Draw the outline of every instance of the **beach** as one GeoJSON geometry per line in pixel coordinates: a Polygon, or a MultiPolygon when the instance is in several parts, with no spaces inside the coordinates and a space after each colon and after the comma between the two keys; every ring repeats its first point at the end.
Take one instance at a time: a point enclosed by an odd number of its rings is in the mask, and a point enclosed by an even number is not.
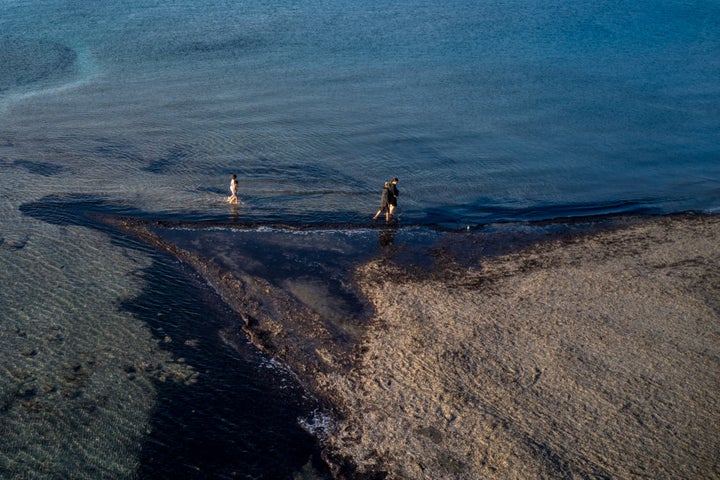
{"type": "Polygon", "coordinates": [[[715,216],[720,214],[720,90],[720,5],[716,2],[499,2],[410,0],[401,2],[174,1],[68,2],[60,0],[9,1],[4,4],[0,51],[0,478],[92,479],[319,478],[340,478],[717,477],[717,372],[715,216]],[[373,221],[385,182],[397,176],[400,194],[394,222],[373,221]],[[230,176],[237,175],[238,204],[227,204],[230,176]]]}
{"type": "Polygon", "coordinates": [[[228,270],[200,253],[181,249],[162,239],[162,232],[125,221],[125,226],[194,266],[244,320],[242,330],[256,345],[287,365],[320,402],[322,425],[306,425],[316,434],[335,478],[471,479],[476,478],[719,478],[720,410],[717,394],[720,389],[720,220],[717,216],[678,215],[674,216],[617,219],[608,227],[548,236],[518,250],[495,256],[472,257],[478,243],[472,234],[450,233],[426,252],[435,259],[432,266],[416,267],[387,252],[356,266],[353,283],[368,305],[357,310],[354,334],[337,335],[337,320],[328,319],[311,299],[239,270],[228,270]]]}

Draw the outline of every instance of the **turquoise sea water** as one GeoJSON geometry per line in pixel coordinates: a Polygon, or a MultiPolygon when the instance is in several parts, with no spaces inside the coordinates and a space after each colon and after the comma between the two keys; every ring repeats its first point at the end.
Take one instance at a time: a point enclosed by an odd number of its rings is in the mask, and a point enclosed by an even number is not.
{"type": "MultiPolygon", "coordinates": [[[[614,213],[719,212],[720,200],[720,4],[715,1],[423,1],[270,0],[228,1],[117,1],[3,0],[0,4],[0,285],[0,431],[10,440],[0,445],[0,472],[48,471],[48,479],[74,470],[80,477],[97,478],[97,467],[110,478],[128,478],[138,471],[147,472],[149,431],[158,421],[157,408],[171,401],[152,383],[129,382],[130,364],[174,365],[190,378],[198,366],[177,361],[179,353],[163,342],[165,334],[129,305],[158,283],[173,286],[172,261],[134,245],[123,244],[106,231],[73,221],[47,222],[23,206],[46,203],[50,211],[64,201],[99,204],[154,219],[353,225],[367,223],[378,206],[382,181],[400,177],[399,224],[454,228],[614,213]],[[230,173],[239,174],[242,204],[236,211],[224,202],[230,173]]],[[[266,360],[247,360],[249,374],[266,360]]],[[[174,301],[168,286],[164,302],[174,301]]],[[[175,309],[195,318],[180,304],[175,309]]]]}

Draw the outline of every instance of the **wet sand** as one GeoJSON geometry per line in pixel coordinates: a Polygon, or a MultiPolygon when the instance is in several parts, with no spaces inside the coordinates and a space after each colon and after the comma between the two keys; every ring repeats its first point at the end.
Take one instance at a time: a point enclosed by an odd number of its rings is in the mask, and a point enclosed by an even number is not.
{"type": "Polygon", "coordinates": [[[242,333],[287,364],[321,401],[332,420],[318,434],[337,478],[446,479],[603,478],[720,478],[720,216],[676,216],[625,220],[622,227],[599,232],[558,237],[510,254],[468,261],[461,249],[434,249],[435,267],[419,269],[399,263],[387,255],[357,266],[354,283],[371,307],[355,336],[338,336],[313,306],[276,285],[241,271],[229,271],[205,255],[177,248],[157,234],[132,223],[124,226],[174,253],[194,267],[246,321],[242,333]]]}

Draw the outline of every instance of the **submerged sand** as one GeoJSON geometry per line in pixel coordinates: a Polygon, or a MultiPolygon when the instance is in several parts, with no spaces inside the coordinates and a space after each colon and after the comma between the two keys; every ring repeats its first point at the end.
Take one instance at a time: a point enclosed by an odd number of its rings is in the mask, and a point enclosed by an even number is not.
{"type": "Polygon", "coordinates": [[[322,434],[323,448],[336,478],[442,479],[609,478],[720,478],[720,216],[680,216],[629,221],[621,228],[546,241],[519,252],[473,262],[454,262],[453,255],[438,259],[439,268],[420,270],[403,267],[388,256],[357,267],[355,282],[373,311],[357,338],[339,342],[318,313],[288,292],[243,272],[228,272],[200,254],[185,252],[153,239],[193,265],[247,321],[244,330],[258,346],[282,359],[325,404],[334,421],[322,434]]]}

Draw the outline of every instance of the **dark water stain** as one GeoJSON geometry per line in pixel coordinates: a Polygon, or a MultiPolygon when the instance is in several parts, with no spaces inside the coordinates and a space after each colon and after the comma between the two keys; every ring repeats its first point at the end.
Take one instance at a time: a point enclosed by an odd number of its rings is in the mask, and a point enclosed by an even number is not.
{"type": "Polygon", "coordinates": [[[348,352],[359,340],[362,329],[373,310],[358,289],[354,281],[355,265],[372,259],[377,253],[378,247],[374,240],[375,235],[373,231],[321,230],[301,231],[284,229],[272,231],[254,230],[217,229],[211,226],[207,229],[181,229],[152,226],[151,231],[173,245],[219,267],[225,272],[259,278],[286,293],[318,315],[318,319],[330,334],[334,342],[348,352]]]}
{"type": "Polygon", "coordinates": [[[0,37],[0,92],[15,87],[33,84],[41,81],[63,76],[71,72],[77,60],[77,53],[71,48],[56,42],[46,41],[30,40],[8,37],[0,37]]]}
{"type": "Polygon", "coordinates": [[[191,281],[193,273],[173,264],[173,258],[155,261],[144,273],[147,286],[142,294],[121,306],[146,323],[156,337],[163,339],[163,346],[198,372],[197,384],[189,385],[169,381],[157,383],[159,404],[153,416],[150,433],[147,437],[140,458],[139,477],[145,479],[186,478],[191,479],[240,478],[289,478],[311,460],[318,471],[323,469],[315,440],[297,424],[297,419],[308,414],[314,407],[313,401],[305,398],[301,389],[289,375],[275,369],[263,368],[268,362],[248,344],[236,343],[234,349],[222,342],[218,333],[238,321],[236,314],[223,305],[218,297],[199,281],[191,281]]]}
{"type": "Polygon", "coordinates": [[[166,173],[174,167],[179,165],[191,154],[190,147],[179,145],[173,145],[168,150],[165,155],[149,163],[143,170],[153,173],[166,173]]]}
{"type": "Polygon", "coordinates": [[[32,174],[48,177],[62,173],[67,169],[63,166],[44,162],[32,161],[19,159],[13,161],[10,165],[21,168],[32,174]]]}
{"type": "Polygon", "coordinates": [[[581,203],[552,203],[540,204],[529,207],[501,204],[490,198],[480,197],[470,203],[448,206],[427,208],[415,219],[417,223],[432,225],[450,230],[478,229],[490,224],[515,224],[526,223],[535,225],[550,224],[566,224],[583,223],[589,220],[633,215],[642,216],[661,215],[662,211],[655,207],[653,200],[640,198],[603,202],[581,203]]]}

